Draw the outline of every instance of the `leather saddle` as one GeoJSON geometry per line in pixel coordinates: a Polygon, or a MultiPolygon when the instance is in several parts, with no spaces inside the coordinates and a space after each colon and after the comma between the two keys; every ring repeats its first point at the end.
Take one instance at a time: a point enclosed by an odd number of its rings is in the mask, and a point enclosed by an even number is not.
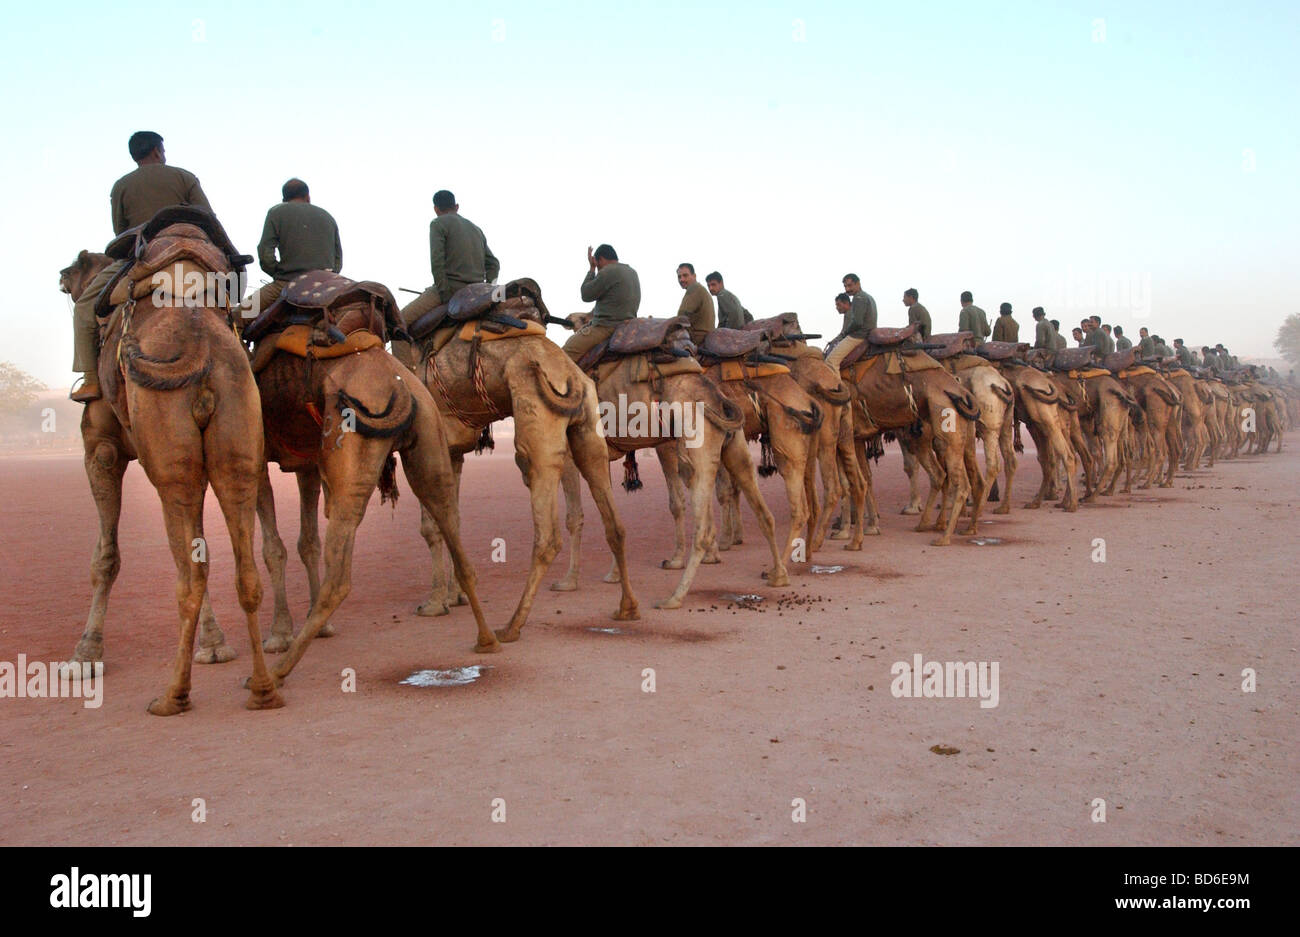
{"type": "Polygon", "coordinates": [[[364,330],[377,336],[383,341],[404,335],[396,301],[386,286],[374,281],[355,281],[330,271],[308,271],[295,276],[276,300],[244,329],[242,336],[245,341],[256,341],[294,325],[318,325],[332,343],[341,343],[353,332],[364,330]]]}
{"type": "Polygon", "coordinates": [[[1016,358],[1023,359],[1030,349],[1030,343],[991,341],[982,343],[975,351],[976,354],[991,361],[1001,361],[1016,358]]]}
{"type": "Polygon", "coordinates": [[[920,327],[916,322],[901,328],[876,328],[869,331],[866,340],[850,351],[838,365],[842,371],[864,358],[890,352],[902,352],[907,350],[905,343],[917,335],[920,327]]]}
{"type": "Polygon", "coordinates": [[[762,330],[717,328],[707,333],[700,348],[701,356],[719,359],[730,359],[743,357],[754,353],[768,341],[767,333],[762,330]]]}
{"type": "Polygon", "coordinates": [[[1106,354],[1102,359],[1101,366],[1112,373],[1117,373],[1131,367],[1136,363],[1137,357],[1135,349],[1131,348],[1106,354]]]}
{"type": "Polygon", "coordinates": [[[1052,370],[1061,371],[1067,371],[1085,368],[1093,362],[1096,350],[1092,345],[1077,348],[1060,350],[1056,353],[1051,366],[1052,370]]]}
{"type": "Polygon", "coordinates": [[[951,333],[943,333],[930,336],[926,343],[933,345],[941,345],[942,347],[929,349],[927,353],[934,358],[940,360],[957,356],[975,350],[974,334],[971,330],[951,333]]]}
{"type": "Polygon", "coordinates": [[[447,303],[439,305],[412,323],[409,330],[412,338],[419,342],[446,324],[476,320],[493,322],[504,327],[517,326],[520,321],[535,321],[544,325],[551,316],[542,298],[540,287],[532,278],[519,278],[503,284],[471,284],[458,290],[447,303]]]}
{"type": "Polygon", "coordinates": [[[797,313],[789,312],[762,319],[754,320],[743,325],[743,331],[765,332],[774,342],[784,337],[802,334],[797,313]]]}
{"type": "Polygon", "coordinates": [[[626,320],[618,324],[609,339],[595,346],[583,355],[578,364],[582,370],[589,371],[601,362],[608,359],[640,354],[649,354],[672,359],[691,356],[696,349],[690,339],[689,320],[681,315],[667,318],[644,317],[626,320]]]}
{"type": "MultiPolygon", "coordinates": [[[[239,254],[216,217],[205,209],[189,206],[173,206],[160,211],[148,222],[125,231],[110,242],[105,251],[112,259],[129,261],[102,290],[96,302],[95,314],[102,319],[110,315],[115,306],[132,298],[143,298],[161,286],[154,283],[154,275],[172,267],[175,280],[190,272],[228,274],[227,284],[233,303],[238,304],[246,265],[254,260],[251,256],[239,254]]],[[[188,286],[183,282],[172,282],[170,293],[179,296],[188,286]]],[[[206,284],[199,290],[206,292],[206,284]]]]}

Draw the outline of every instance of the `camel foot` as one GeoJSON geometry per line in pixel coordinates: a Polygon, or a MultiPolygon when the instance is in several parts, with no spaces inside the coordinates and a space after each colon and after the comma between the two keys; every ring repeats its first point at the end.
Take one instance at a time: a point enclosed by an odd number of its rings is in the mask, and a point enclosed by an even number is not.
{"type": "Polygon", "coordinates": [[[177,699],[170,697],[159,697],[152,700],[147,707],[148,712],[157,716],[169,716],[179,714],[193,708],[188,695],[177,699]]]}
{"type": "Polygon", "coordinates": [[[877,536],[881,535],[881,528],[877,525],[872,525],[865,528],[863,532],[865,536],[877,536]]]}
{"type": "MultiPolygon", "coordinates": [[[[286,676],[273,669],[270,673],[270,675],[275,687],[283,687],[286,676]]],[[[242,688],[254,693],[260,692],[253,687],[253,677],[249,676],[242,684],[242,688]]]]}
{"type": "Polygon", "coordinates": [[[245,708],[249,710],[267,710],[281,708],[285,705],[284,700],[274,685],[253,689],[250,696],[245,703],[245,708]]]}
{"type": "Polygon", "coordinates": [[[901,515],[915,515],[920,513],[920,507],[908,504],[900,512],[901,515]]]}
{"type": "Polygon", "coordinates": [[[291,634],[273,633],[271,636],[263,640],[262,645],[264,652],[276,654],[282,653],[288,649],[292,640],[291,634]]]}
{"type": "Polygon", "coordinates": [[[938,547],[939,546],[945,546],[950,545],[951,540],[949,536],[945,535],[931,540],[930,545],[938,547]]]}
{"type": "Polygon", "coordinates": [[[666,569],[682,569],[684,566],[684,561],[679,559],[671,558],[661,562],[661,568],[666,569]]]}
{"type": "Polygon", "coordinates": [[[194,662],[200,664],[215,664],[227,662],[236,658],[236,651],[224,642],[212,647],[199,647],[194,654],[194,662]]]}
{"type": "Polygon", "coordinates": [[[617,570],[613,570],[602,577],[602,582],[613,584],[617,584],[621,582],[621,578],[617,570]]]}
{"type": "Polygon", "coordinates": [[[75,649],[71,661],[80,662],[103,662],[103,641],[101,637],[92,638],[81,637],[75,649]]]}
{"type": "Polygon", "coordinates": [[[1068,502],[1070,503],[1063,502],[1057,505],[1067,513],[1078,512],[1078,501],[1068,502]]]}
{"type": "Polygon", "coordinates": [[[565,579],[553,582],[550,587],[550,591],[561,592],[572,592],[578,590],[578,584],[576,576],[570,574],[565,579]]]}
{"type": "Polygon", "coordinates": [[[1035,502],[1031,501],[1031,502],[1025,504],[1023,509],[1031,510],[1035,510],[1041,508],[1041,502],[1035,502]]]}
{"type": "Polygon", "coordinates": [[[842,549],[848,551],[862,551],[862,545],[860,541],[856,543],[849,543],[843,545],[842,549]]]}
{"type": "Polygon", "coordinates": [[[672,596],[654,603],[656,608],[668,610],[679,609],[682,605],[682,600],[672,596]]]}
{"type": "Polygon", "coordinates": [[[721,560],[715,551],[714,553],[706,554],[701,560],[702,565],[717,565],[721,564],[721,560]]]}
{"type": "Polygon", "coordinates": [[[613,620],[620,621],[634,621],[640,619],[639,608],[635,603],[630,606],[621,607],[611,616],[613,620]]]}
{"type": "Polygon", "coordinates": [[[769,585],[777,587],[789,586],[789,579],[787,571],[783,570],[773,573],[765,573],[763,578],[767,579],[769,585]]]}
{"type": "Polygon", "coordinates": [[[319,638],[326,638],[334,636],[337,633],[335,627],[329,622],[325,622],[318,631],[316,637],[319,638]]]}
{"type": "Polygon", "coordinates": [[[846,529],[837,529],[832,531],[828,538],[831,540],[846,540],[850,539],[850,531],[846,529]]]}
{"type": "Polygon", "coordinates": [[[1158,485],[1159,488],[1172,488],[1174,483],[1170,482],[1163,482],[1158,485]]]}
{"type": "Polygon", "coordinates": [[[430,598],[416,608],[416,615],[423,617],[440,617],[449,614],[449,607],[445,602],[437,601],[430,598]]]}
{"type": "Polygon", "coordinates": [[[476,643],[474,650],[478,653],[496,653],[502,650],[501,643],[512,643],[518,641],[521,636],[520,628],[512,626],[494,630],[496,640],[488,644],[476,643]]]}
{"type": "Polygon", "coordinates": [[[998,515],[1010,514],[1010,506],[1009,502],[1002,502],[1000,506],[993,511],[993,514],[998,515]]]}
{"type": "Polygon", "coordinates": [[[935,529],[933,524],[927,521],[924,521],[917,524],[913,529],[917,532],[921,532],[935,529]]]}

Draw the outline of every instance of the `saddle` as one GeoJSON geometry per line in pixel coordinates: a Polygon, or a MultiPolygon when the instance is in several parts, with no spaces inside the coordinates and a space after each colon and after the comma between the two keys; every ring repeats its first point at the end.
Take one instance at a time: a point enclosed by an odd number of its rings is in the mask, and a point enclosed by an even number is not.
{"type": "Polygon", "coordinates": [[[1106,354],[1102,359],[1101,366],[1111,373],[1116,374],[1131,367],[1136,363],[1137,355],[1133,348],[1127,349],[1106,354]]]}
{"type": "Polygon", "coordinates": [[[463,287],[452,296],[448,303],[441,304],[412,323],[409,330],[413,340],[420,341],[447,324],[479,320],[509,328],[520,328],[526,320],[544,325],[551,316],[542,299],[540,287],[532,278],[519,278],[503,284],[478,283],[463,287]]]}
{"type": "Polygon", "coordinates": [[[927,343],[942,345],[942,347],[929,349],[928,353],[931,357],[942,360],[975,350],[974,333],[970,331],[962,331],[953,333],[944,333],[930,336],[927,343]]]}
{"type": "Polygon", "coordinates": [[[224,274],[226,281],[218,286],[218,292],[226,294],[228,308],[238,303],[243,274],[253,257],[238,254],[216,217],[204,209],[188,206],[175,206],[161,210],[148,222],[119,234],[106,248],[106,253],[115,260],[129,261],[100,292],[94,312],[101,320],[111,315],[115,307],[131,299],[140,299],[153,293],[206,305],[208,282],[207,274],[224,274]]]}
{"type": "Polygon", "coordinates": [[[696,346],[690,341],[689,321],[686,317],[675,316],[667,318],[650,317],[629,319],[619,323],[609,338],[586,352],[578,362],[580,369],[589,372],[604,360],[648,353],[652,359],[665,361],[692,355],[696,346]]]}
{"type": "Polygon", "coordinates": [[[763,332],[770,336],[773,340],[801,333],[797,313],[789,312],[745,323],[742,328],[745,331],[752,331],[763,332]]]}
{"type": "Polygon", "coordinates": [[[916,335],[919,329],[919,324],[913,323],[905,327],[899,328],[876,328],[869,331],[867,338],[867,343],[878,348],[893,348],[916,335]]]}
{"type": "Polygon", "coordinates": [[[1057,352],[1051,349],[1043,348],[1033,348],[1027,355],[1026,360],[1030,366],[1041,371],[1046,371],[1050,370],[1055,359],[1057,352]]]}
{"type": "Polygon", "coordinates": [[[700,348],[701,355],[717,359],[733,359],[747,356],[755,352],[768,341],[767,333],[762,330],[718,328],[707,333],[700,348]]]}
{"type": "Polygon", "coordinates": [[[1016,358],[1023,359],[1030,350],[1030,343],[991,341],[980,345],[974,350],[977,355],[991,361],[1001,361],[1016,358]]]}
{"type": "Polygon", "coordinates": [[[246,341],[256,341],[295,325],[315,326],[320,335],[314,337],[314,344],[344,343],[351,333],[362,330],[372,333],[382,342],[404,335],[396,301],[386,286],[374,281],[355,281],[330,271],[308,271],[295,276],[276,300],[244,329],[242,337],[246,341]]]}
{"type": "Polygon", "coordinates": [[[1096,350],[1092,345],[1071,349],[1063,349],[1055,353],[1050,369],[1057,371],[1067,371],[1085,369],[1094,359],[1096,350]]]}

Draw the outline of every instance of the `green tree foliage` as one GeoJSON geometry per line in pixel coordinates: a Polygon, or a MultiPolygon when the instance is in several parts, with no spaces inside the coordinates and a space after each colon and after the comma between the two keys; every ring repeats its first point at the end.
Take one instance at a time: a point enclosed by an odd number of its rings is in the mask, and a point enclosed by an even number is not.
{"type": "Polygon", "coordinates": [[[39,392],[46,388],[43,384],[10,362],[0,362],[0,416],[8,416],[16,414],[32,404],[39,392]]]}
{"type": "Polygon", "coordinates": [[[1289,316],[1279,329],[1274,345],[1281,355],[1292,365],[1300,365],[1300,312],[1289,316]]]}

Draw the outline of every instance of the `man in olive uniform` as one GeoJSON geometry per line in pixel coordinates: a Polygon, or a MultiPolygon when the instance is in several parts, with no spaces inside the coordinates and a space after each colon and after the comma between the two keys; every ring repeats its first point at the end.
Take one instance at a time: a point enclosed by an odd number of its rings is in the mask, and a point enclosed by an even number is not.
{"type": "Polygon", "coordinates": [[[1202,356],[1203,366],[1215,373],[1222,371],[1222,364],[1214,350],[1208,346],[1202,346],[1202,356]]]}
{"type": "Polygon", "coordinates": [[[960,295],[961,311],[959,315],[958,331],[971,331],[974,335],[974,341],[977,346],[983,343],[992,332],[983,309],[973,304],[973,294],[969,291],[965,291],[960,295]]]}
{"type": "MultiPolygon", "coordinates": [[[[837,371],[840,363],[853,349],[865,342],[869,332],[877,327],[877,307],[873,297],[862,290],[860,280],[856,274],[850,273],[843,277],[842,282],[845,291],[839,296],[847,296],[850,302],[847,310],[841,311],[845,318],[843,326],[834,346],[825,356],[826,363],[837,371]]],[[[840,300],[837,296],[836,305],[839,312],[840,300]]]]}
{"type": "Polygon", "coordinates": [[[1172,357],[1174,353],[1165,342],[1161,336],[1153,336],[1155,355],[1160,358],[1172,357]]]}
{"type": "Polygon", "coordinates": [[[717,320],[719,328],[742,329],[745,323],[752,322],[754,318],[734,294],[725,288],[722,276],[719,272],[715,271],[706,276],[706,284],[709,291],[717,300],[717,320]]]}
{"type": "Polygon", "coordinates": [[[1035,337],[1033,348],[1055,350],[1055,336],[1051,324],[1045,317],[1045,310],[1041,307],[1035,307],[1032,311],[1032,316],[1035,321],[1035,337]]]}
{"type": "Polygon", "coordinates": [[[286,182],[282,188],[282,202],[268,210],[257,251],[261,269],[273,279],[266,284],[243,306],[242,314],[245,319],[255,318],[278,298],[291,279],[299,273],[315,270],[341,271],[342,249],[337,223],[328,212],[312,204],[307,183],[295,178],[286,182]]]}
{"type": "Polygon", "coordinates": [[[1092,330],[1095,335],[1093,340],[1101,355],[1109,354],[1114,352],[1115,348],[1114,342],[1110,335],[1103,327],[1101,317],[1097,315],[1089,317],[1092,324],[1092,330]]]}
{"type": "Polygon", "coordinates": [[[1000,312],[999,317],[994,326],[992,334],[992,341],[1011,342],[1018,342],[1018,324],[1012,316],[1012,307],[1010,303],[1004,302],[1000,304],[1000,312]]]}
{"type": "Polygon", "coordinates": [[[1051,320],[1051,323],[1054,335],[1054,342],[1053,349],[1060,350],[1067,348],[1068,344],[1067,340],[1060,332],[1060,324],[1059,320],[1051,320]]]}
{"type": "MultiPolygon", "coordinates": [[[[451,191],[439,190],[433,197],[435,217],[430,225],[430,255],[434,284],[401,310],[402,320],[408,328],[421,316],[448,301],[462,287],[476,283],[495,282],[500,270],[500,263],[492,253],[480,228],[459,214],[459,206],[451,191]]],[[[409,343],[394,341],[392,347],[394,356],[410,367],[415,367],[414,354],[409,343]]]]}
{"type": "Polygon", "coordinates": [[[1181,338],[1174,339],[1174,351],[1180,364],[1184,366],[1189,366],[1193,364],[1193,360],[1191,350],[1187,348],[1181,338]]]}
{"type": "Polygon", "coordinates": [[[1086,347],[1086,336],[1084,330],[1080,327],[1076,327],[1072,329],[1072,337],[1076,343],[1076,347],[1086,347]]]}
{"type": "Polygon", "coordinates": [[[1146,327],[1141,327],[1139,331],[1138,355],[1141,360],[1155,356],[1155,344],[1146,327]]]}
{"type": "Polygon", "coordinates": [[[685,262],[677,267],[676,273],[678,281],[685,294],[676,314],[688,318],[691,339],[697,347],[702,345],[706,335],[715,328],[715,312],[711,293],[703,284],[699,283],[693,265],[685,262]]]}
{"type": "Polygon", "coordinates": [[[1123,332],[1122,327],[1117,325],[1113,330],[1115,338],[1115,347],[1117,351],[1123,351],[1133,347],[1133,343],[1123,332]]]}
{"type": "MultiPolygon", "coordinates": [[[[211,208],[196,176],[183,169],[166,165],[163,137],[152,131],[139,131],[128,140],[128,151],[138,168],[117,180],[110,191],[111,213],[114,236],[145,223],[162,209],[180,205],[197,207],[211,212],[211,208]]],[[[92,279],[74,306],[74,370],[82,373],[83,381],[79,389],[69,395],[73,401],[87,403],[101,397],[97,371],[97,326],[94,310],[101,291],[128,261],[113,261],[92,279]]]]}
{"type": "Polygon", "coordinates": [[[594,252],[588,247],[589,270],[582,284],[580,294],[583,301],[595,303],[592,313],[592,321],[569,338],[562,348],[576,362],[589,350],[609,338],[619,322],[637,317],[641,296],[638,276],[633,268],[619,261],[614,248],[608,244],[601,244],[594,252]]]}
{"type": "Polygon", "coordinates": [[[932,333],[932,326],[931,317],[926,307],[919,303],[919,292],[914,288],[910,288],[904,292],[903,302],[908,309],[908,325],[916,324],[919,326],[918,335],[921,342],[927,341],[932,333]]]}

